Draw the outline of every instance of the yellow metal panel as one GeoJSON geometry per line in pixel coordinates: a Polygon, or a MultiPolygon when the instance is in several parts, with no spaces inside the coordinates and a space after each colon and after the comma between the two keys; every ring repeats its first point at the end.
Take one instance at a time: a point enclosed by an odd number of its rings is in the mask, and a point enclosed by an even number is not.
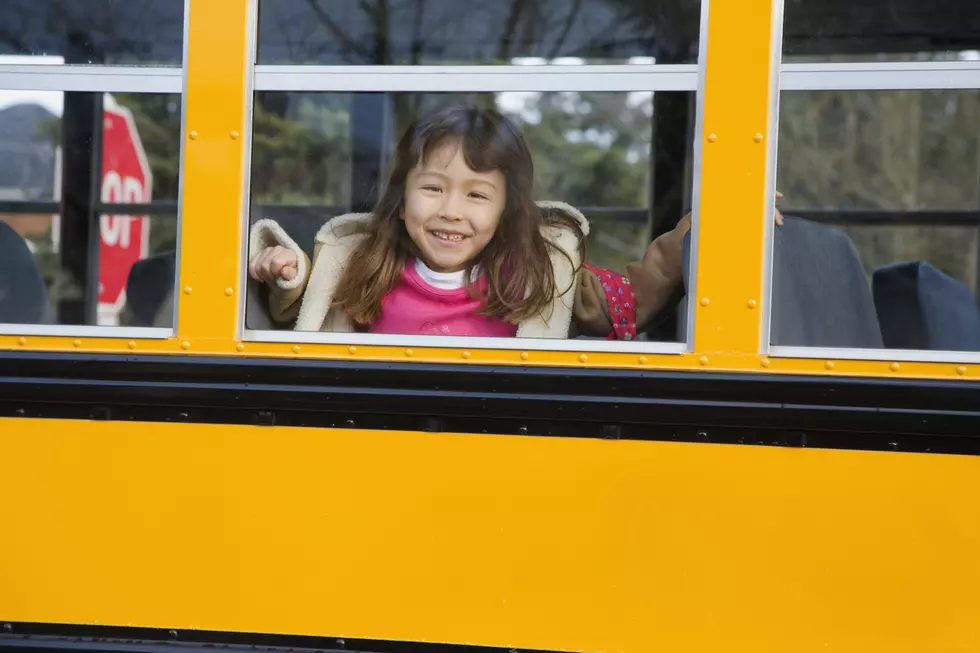
{"type": "Polygon", "coordinates": [[[182,350],[228,351],[238,332],[239,283],[243,221],[244,156],[246,107],[248,102],[249,48],[248,9],[252,3],[241,0],[198,0],[190,2],[186,70],[186,106],[183,183],[183,207],[180,240],[180,297],[177,339],[182,350]]]}
{"type": "Polygon", "coordinates": [[[762,258],[765,231],[767,144],[769,113],[770,48],[773,16],[770,0],[719,1],[711,4],[708,27],[702,177],[696,283],[695,353],[686,355],[594,352],[526,352],[519,349],[474,349],[239,342],[238,337],[243,229],[243,198],[249,89],[252,0],[194,0],[189,11],[183,189],[178,336],[168,339],[0,335],[0,349],[138,354],[179,354],[292,357],[403,362],[438,362],[462,364],[541,365],[592,368],[667,369],[858,376],[980,379],[980,366],[974,364],[769,358],[759,353],[763,276],[762,258]]]}
{"type": "Polygon", "coordinates": [[[770,117],[771,56],[773,0],[723,0],[711,3],[708,24],[701,175],[696,288],[691,300],[696,302],[694,350],[705,354],[760,351],[765,221],[767,174],[767,138],[770,117]]]}
{"type": "Polygon", "coordinates": [[[278,428],[0,419],[0,443],[6,463],[0,481],[4,510],[0,555],[0,620],[72,622],[439,641],[589,651],[855,652],[972,652],[980,650],[980,458],[970,457],[597,440],[278,428]]]}

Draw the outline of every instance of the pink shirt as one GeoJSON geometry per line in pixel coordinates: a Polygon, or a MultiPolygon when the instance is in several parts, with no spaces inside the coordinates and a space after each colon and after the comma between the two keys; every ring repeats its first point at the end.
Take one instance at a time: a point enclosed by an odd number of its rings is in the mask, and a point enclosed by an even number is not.
{"type": "MultiPolygon", "coordinates": [[[[470,297],[463,283],[463,273],[451,274],[434,273],[420,262],[412,260],[405,266],[399,283],[382,301],[381,315],[369,328],[370,333],[418,335],[465,336],[480,337],[516,337],[517,326],[495,318],[476,315],[482,301],[470,297]]],[[[485,279],[481,278],[477,286],[486,289],[485,279]]]]}

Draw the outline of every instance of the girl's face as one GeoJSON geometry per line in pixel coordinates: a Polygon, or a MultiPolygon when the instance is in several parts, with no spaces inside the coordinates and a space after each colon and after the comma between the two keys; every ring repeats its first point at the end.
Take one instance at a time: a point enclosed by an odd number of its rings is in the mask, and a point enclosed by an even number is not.
{"type": "Polygon", "coordinates": [[[436,272],[454,272],[462,270],[483,251],[495,233],[506,205],[506,179],[500,171],[478,173],[467,166],[461,147],[455,141],[438,146],[409,172],[406,182],[402,219],[425,264],[436,272]]]}

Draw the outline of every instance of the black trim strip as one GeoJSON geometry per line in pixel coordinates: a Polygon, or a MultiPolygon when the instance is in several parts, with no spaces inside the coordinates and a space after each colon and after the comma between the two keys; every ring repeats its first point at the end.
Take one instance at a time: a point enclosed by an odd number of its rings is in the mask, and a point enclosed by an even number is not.
{"type": "Polygon", "coordinates": [[[980,210],[954,211],[895,211],[872,209],[797,209],[787,208],[782,214],[814,222],[848,226],[962,226],[973,227],[980,226],[980,210]]]}
{"type": "Polygon", "coordinates": [[[77,651],[143,653],[213,653],[217,651],[254,651],[258,650],[303,653],[316,651],[324,653],[556,653],[551,651],[451,644],[443,644],[293,635],[129,627],[8,622],[0,626],[0,650],[18,650],[38,652],[72,650],[77,651]]]}
{"type": "Polygon", "coordinates": [[[0,352],[0,417],[24,417],[214,423],[452,432],[719,443],[979,455],[980,446],[980,383],[965,381],[931,381],[641,370],[614,370],[384,363],[177,356],[76,355],[28,352],[0,352]]]}

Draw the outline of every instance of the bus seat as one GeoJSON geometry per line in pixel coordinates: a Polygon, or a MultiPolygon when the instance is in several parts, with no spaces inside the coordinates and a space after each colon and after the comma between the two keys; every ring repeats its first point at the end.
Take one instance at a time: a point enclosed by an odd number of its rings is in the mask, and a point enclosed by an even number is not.
{"type": "Polygon", "coordinates": [[[867,276],[857,251],[850,239],[841,231],[825,225],[784,216],[784,226],[774,228],[771,336],[771,345],[778,346],[829,347],[878,349],[884,346],[867,276]]]}
{"type": "Polygon", "coordinates": [[[173,328],[173,293],[175,284],[176,264],[176,251],[167,251],[136,262],[131,268],[127,278],[126,291],[126,302],[123,313],[120,317],[120,323],[125,326],[167,328],[173,328]]]}
{"type": "MultiPolygon", "coordinates": [[[[883,343],[874,304],[866,275],[856,250],[848,237],[840,231],[824,225],[784,216],[784,225],[775,229],[774,244],[770,342],[775,346],[862,348],[883,348],[883,343]]],[[[685,287],[689,287],[690,233],[684,239],[683,259],[685,287]]],[[[679,327],[684,334],[687,299],[679,306],[679,327]]]]}
{"type": "Polygon", "coordinates": [[[0,267],[0,323],[21,324],[43,324],[52,322],[53,313],[44,279],[37,263],[25,240],[7,223],[0,221],[0,259],[3,263],[0,267]]]}
{"type": "MultiPolygon", "coordinates": [[[[690,288],[691,242],[691,231],[689,230],[685,235],[682,242],[682,265],[683,283],[685,290],[690,288]]],[[[687,336],[688,300],[687,291],[679,301],[677,308],[677,339],[683,342],[687,336]]]]}
{"type": "Polygon", "coordinates": [[[957,351],[980,351],[980,310],[973,295],[967,286],[924,261],[900,263],[880,268],[873,273],[873,294],[885,344],[888,348],[957,351]]]}
{"type": "Polygon", "coordinates": [[[268,294],[260,282],[248,277],[246,291],[245,326],[251,330],[273,330],[283,328],[272,321],[267,302],[268,294]]]}

